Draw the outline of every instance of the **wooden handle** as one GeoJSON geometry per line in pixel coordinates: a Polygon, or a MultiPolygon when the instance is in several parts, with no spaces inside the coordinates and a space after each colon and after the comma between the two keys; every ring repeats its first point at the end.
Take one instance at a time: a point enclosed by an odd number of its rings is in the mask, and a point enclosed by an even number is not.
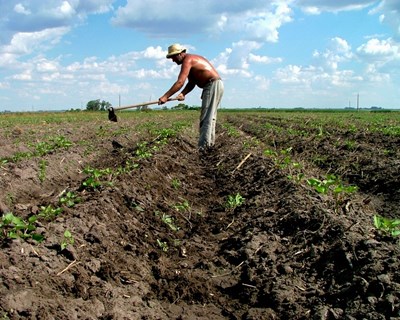
{"type": "MultiPolygon", "coordinates": [[[[158,104],[158,99],[157,101],[153,101],[141,103],[139,104],[123,106],[115,108],[112,109],[116,110],[122,110],[131,108],[135,108],[139,107],[146,106],[154,104],[158,104]]],[[[171,98],[173,99],[169,99],[166,101],[171,101],[178,100],[177,98],[171,98]]]]}

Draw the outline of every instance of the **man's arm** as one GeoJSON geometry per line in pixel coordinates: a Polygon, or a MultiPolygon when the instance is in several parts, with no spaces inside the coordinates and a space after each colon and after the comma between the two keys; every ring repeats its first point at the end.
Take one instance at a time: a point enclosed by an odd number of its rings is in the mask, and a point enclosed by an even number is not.
{"type": "Polygon", "coordinates": [[[180,94],[182,94],[184,96],[186,95],[193,90],[196,85],[193,81],[192,83],[189,79],[189,81],[185,87],[180,94]]]}
{"type": "Polygon", "coordinates": [[[191,60],[190,56],[187,55],[182,64],[181,70],[180,72],[177,80],[167,92],[160,98],[159,99],[159,104],[164,104],[170,97],[181,89],[185,83],[185,82],[188,77],[191,67],[191,60]]]}

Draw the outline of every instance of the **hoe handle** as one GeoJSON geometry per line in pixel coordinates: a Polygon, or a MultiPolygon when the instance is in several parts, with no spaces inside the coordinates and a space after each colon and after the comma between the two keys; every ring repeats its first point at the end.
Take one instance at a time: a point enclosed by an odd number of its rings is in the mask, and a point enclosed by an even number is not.
{"type": "MultiPolygon", "coordinates": [[[[153,101],[141,103],[139,104],[123,106],[119,107],[113,108],[113,110],[122,110],[131,108],[135,108],[145,106],[156,104],[158,104],[158,99],[157,101],[153,101]]],[[[169,99],[166,101],[171,101],[178,100],[177,98],[171,98],[173,99],[169,99]]]]}

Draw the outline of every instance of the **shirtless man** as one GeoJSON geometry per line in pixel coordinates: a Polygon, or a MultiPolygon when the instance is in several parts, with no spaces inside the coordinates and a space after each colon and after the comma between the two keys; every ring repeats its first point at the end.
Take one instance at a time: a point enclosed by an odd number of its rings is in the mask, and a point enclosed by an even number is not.
{"type": "Polygon", "coordinates": [[[167,92],[158,100],[159,105],[166,103],[168,99],[182,88],[187,80],[189,80],[182,91],[178,94],[177,99],[183,101],[186,95],[193,90],[196,85],[203,90],[201,95],[202,103],[200,119],[200,133],[198,147],[203,150],[213,146],[215,142],[215,129],[217,114],[217,110],[220,105],[224,90],[223,83],[217,71],[206,58],[198,55],[185,53],[187,49],[178,44],[174,44],[168,47],[168,53],[166,57],[171,59],[177,64],[182,66],[177,80],[167,92]]]}

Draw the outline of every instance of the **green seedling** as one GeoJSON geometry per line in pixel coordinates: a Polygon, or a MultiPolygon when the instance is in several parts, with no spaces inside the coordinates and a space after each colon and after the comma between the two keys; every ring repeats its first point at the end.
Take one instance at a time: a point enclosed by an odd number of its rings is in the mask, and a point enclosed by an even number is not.
{"type": "Polygon", "coordinates": [[[232,210],[244,204],[244,200],[246,200],[238,193],[234,194],[236,195],[228,195],[226,202],[225,207],[232,210]]]}
{"type": "Polygon", "coordinates": [[[169,248],[167,242],[159,240],[158,238],[157,240],[157,242],[158,246],[163,250],[161,251],[167,252],[169,248]]]}
{"type": "Polygon", "coordinates": [[[303,178],[304,180],[304,174],[302,173],[297,173],[299,174],[289,175],[288,178],[289,180],[293,180],[294,182],[298,183],[302,181],[303,178]]]}
{"type": "Polygon", "coordinates": [[[384,232],[389,234],[394,237],[400,235],[400,219],[391,219],[383,217],[378,215],[374,215],[374,224],[376,228],[384,232]]]}
{"type": "Polygon", "coordinates": [[[74,238],[69,230],[65,230],[65,231],[63,235],[63,239],[60,245],[61,249],[62,250],[66,249],[68,245],[73,245],[74,243],[74,238]]]}
{"type": "Polygon", "coordinates": [[[164,213],[163,214],[161,218],[162,222],[166,224],[170,229],[174,231],[178,231],[179,229],[179,227],[175,225],[174,218],[171,216],[164,213]]]}
{"type": "Polygon", "coordinates": [[[9,159],[3,158],[1,158],[0,161],[0,168],[1,168],[10,161],[7,160],[9,159]]]}
{"type": "Polygon", "coordinates": [[[77,195],[70,191],[64,194],[66,195],[61,196],[59,200],[59,203],[63,205],[65,205],[70,208],[71,207],[80,202],[81,200],[77,195]]]}
{"type": "Polygon", "coordinates": [[[41,206],[39,211],[38,216],[42,217],[47,220],[52,220],[60,214],[62,213],[63,209],[61,208],[53,208],[52,204],[47,206],[41,206]]]}
{"type": "Polygon", "coordinates": [[[174,178],[171,183],[171,184],[174,189],[178,189],[181,185],[181,183],[179,179],[175,178],[174,178]]]}
{"type": "Polygon", "coordinates": [[[352,193],[358,190],[358,186],[345,186],[340,179],[336,176],[331,174],[332,175],[327,175],[326,179],[320,180],[315,178],[311,178],[307,180],[307,183],[311,186],[319,193],[324,194],[328,194],[329,190],[333,192],[335,196],[339,196],[340,194],[347,193],[352,193]]]}
{"type": "Polygon", "coordinates": [[[40,243],[44,238],[43,236],[34,232],[36,229],[35,223],[37,220],[37,216],[33,216],[29,217],[28,222],[22,219],[9,212],[2,216],[0,223],[0,237],[11,239],[15,239],[20,238],[25,239],[30,238],[40,243]]]}
{"type": "Polygon", "coordinates": [[[173,208],[180,212],[185,211],[190,211],[191,207],[188,201],[186,200],[185,199],[182,203],[178,203],[173,206],[173,208]]]}
{"type": "Polygon", "coordinates": [[[99,188],[105,184],[111,186],[112,186],[112,182],[108,180],[110,179],[113,172],[110,168],[103,169],[85,168],[84,173],[89,175],[89,177],[85,180],[82,183],[83,188],[88,189],[94,190],[99,188]],[[104,177],[108,176],[108,179],[104,177]]]}
{"type": "Polygon", "coordinates": [[[149,158],[152,157],[152,153],[150,152],[150,148],[148,147],[148,143],[146,142],[142,142],[137,144],[137,148],[135,152],[135,154],[138,158],[143,159],[149,158]]]}
{"type": "Polygon", "coordinates": [[[228,136],[233,137],[238,137],[240,135],[238,130],[232,125],[228,123],[225,123],[224,122],[223,127],[227,130],[228,136]]]}
{"type": "Polygon", "coordinates": [[[39,178],[40,182],[42,182],[43,183],[45,179],[46,175],[47,161],[42,159],[41,161],[40,159],[39,166],[39,178]]]}

